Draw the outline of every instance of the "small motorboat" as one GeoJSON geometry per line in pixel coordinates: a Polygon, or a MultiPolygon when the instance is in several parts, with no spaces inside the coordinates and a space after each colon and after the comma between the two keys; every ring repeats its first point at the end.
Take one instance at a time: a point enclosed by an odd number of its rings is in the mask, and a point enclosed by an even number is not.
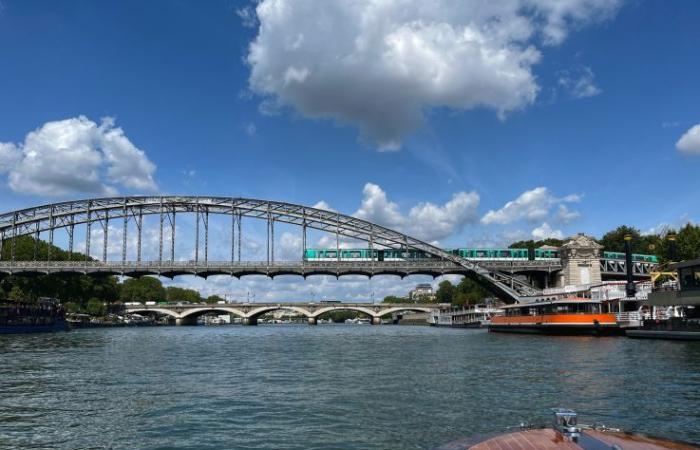
{"type": "Polygon", "coordinates": [[[435,450],[542,450],[556,449],[589,450],[680,450],[700,449],[700,447],[692,444],[652,437],[640,434],[631,433],[597,424],[591,426],[579,425],[577,421],[577,414],[572,410],[560,408],[554,408],[554,424],[550,427],[537,427],[521,424],[518,431],[514,431],[469,437],[440,447],[435,450]]]}

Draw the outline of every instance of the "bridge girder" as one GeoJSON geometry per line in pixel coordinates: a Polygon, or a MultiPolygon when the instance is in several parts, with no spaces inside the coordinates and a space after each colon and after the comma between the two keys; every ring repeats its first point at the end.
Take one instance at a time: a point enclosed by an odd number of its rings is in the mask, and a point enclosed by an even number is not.
{"type": "MultiPolygon", "coordinates": [[[[141,262],[141,231],[144,215],[160,215],[160,243],[159,252],[162,261],[164,216],[168,218],[173,229],[171,261],[174,257],[175,215],[184,212],[197,214],[197,240],[199,240],[199,216],[205,216],[205,261],[207,257],[208,214],[223,214],[232,216],[232,231],[234,231],[237,216],[240,231],[240,217],[268,220],[268,235],[271,223],[280,222],[335,234],[337,239],[341,236],[368,242],[371,248],[414,249],[455,264],[463,268],[505,298],[516,302],[522,295],[536,295],[540,293],[525,282],[503,272],[485,267],[475,262],[444,251],[440,248],[400,232],[360,219],[339,213],[286,202],[230,197],[202,196],[131,196],[123,197],[88,199],[50,204],[0,214],[0,245],[8,238],[12,239],[12,259],[14,259],[14,238],[49,231],[49,243],[53,245],[53,231],[60,228],[69,228],[71,253],[73,242],[73,228],[78,225],[86,224],[86,253],[90,254],[90,226],[97,222],[107,229],[110,220],[121,220],[124,226],[122,254],[122,261],[126,261],[126,230],[129,219],[135,222],[138,230],[138,261],[141,262]]],[[[194,250],[198,256],[199,248],[198,242],[194,250]]],[[[103,252],[106,256],[106,239],[103,252]]],[[[268,261],[269,257],[269,240],[268,236],[268,261]]]]}

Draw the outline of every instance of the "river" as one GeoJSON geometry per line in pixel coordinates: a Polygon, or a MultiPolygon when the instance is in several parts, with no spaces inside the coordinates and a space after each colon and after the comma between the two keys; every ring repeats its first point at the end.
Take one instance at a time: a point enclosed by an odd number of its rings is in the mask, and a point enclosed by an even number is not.
{"type": "Polygon", "coordinates": [[[83,330],[57,334],[0,336],[0,448],[231,449],[427,449],[473,433],[495,431],[527,421],[548,421],[547,409],[558,406],[574,408],[583,422],[601,421],[605,424],[700,443],[700,343],[633,340],[625,338],[551,337],[498,334],[485,331],[403,326],[335,325],[266,325],[256,326],[122,328],[83,330]]]}

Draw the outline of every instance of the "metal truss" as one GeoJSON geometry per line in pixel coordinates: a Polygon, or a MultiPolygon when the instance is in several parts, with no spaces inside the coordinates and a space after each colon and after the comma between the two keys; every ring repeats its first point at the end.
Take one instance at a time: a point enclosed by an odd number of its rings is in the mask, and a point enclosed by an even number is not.
{"type": "Polygon", "coordinates": [[[400,232],[360,219],[335,212],[290,203],[246,198],[194,196],[137,196],[133,197],[98,198],[56,203],[0,214],[0,242],[10,239],[10,262],[15,260],[15,238],[26,235],[38,236],[43,232],[49,232],[48,243],[53,244],[54,230],[61,228],[67,229],[69,238],[69,254],[73,254],[73,234],[75,226],[82,225],[86,227],[85,244],[87,264],[90,256],[91,229],[93,225],[101,226],[105,237],[101,256],[105,263],[107,258],[107,245],[109,221],[117,221],[122,223],[122,263],[126,265],[127,233],[130,222],[137,230],[137,262],[141,262],[141,246],[144,215],[154,215],[160,218],[159,237],[159,254],[162,262],[164,249],[164,228],[169,225],[171,238],[170,261],[174,262],[176,215],[184,213],[196,214],[195,253],[195,263],[208,261],[208,219],[210,214],[230,215],[232,232],[238,230],[237,239],[231,238],[231,260],[237,255],[240,262],[241,238],[241,218],[246,217],[267,221],[267,263],[274,263],[274,224],[277,222],[301,226],[306,243],[306,230],[310,228],[335,235],[338,249],[341,236],[367,242],[370,248],[383,249],[419,250],[427,254],[455,264],[465,269],[472,275],[508,299],[517,300],[522,296],[533,296],[541,293],[526,282],[509,274],[483,266],[479,263],[448,253],[437,247],[400,232]],[[204,250],[200,256],[200,238],[203,230],[204,250]]]}

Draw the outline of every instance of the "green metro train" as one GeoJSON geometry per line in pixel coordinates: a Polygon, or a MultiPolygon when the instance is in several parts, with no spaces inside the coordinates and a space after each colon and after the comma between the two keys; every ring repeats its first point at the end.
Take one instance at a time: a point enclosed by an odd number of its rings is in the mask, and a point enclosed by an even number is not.
{"type": "MultiPolygon", "coordinates": [[[[308,261],[335,261],[339,259],[343,261],[398,261],[418,259],[429,259],[434,257],[421,251],[412,249],[406,250],[389,249],[381,250],[365,248],[352,248],[350,249],[339,249],[340,256],[337,249],[306,249],[304,253],[304,259],[308,261]]],[[[479,249],[460,248],[456,249],[444,249],[445,251],[457,256],[476,261],[483,260],[513,261],[530,259],[529,250],[524,248],[504,249],[479,249]]],[[[559,249],[534,249],[534,260],[559,260],[559,249]]],[[[658,263],[658,258],[654,255],[633,254],[633,261],[653,263],[658,263]]],[[[603,259],[625,260],[625,254],[617,252],[603,252],[603,259]]]]}

